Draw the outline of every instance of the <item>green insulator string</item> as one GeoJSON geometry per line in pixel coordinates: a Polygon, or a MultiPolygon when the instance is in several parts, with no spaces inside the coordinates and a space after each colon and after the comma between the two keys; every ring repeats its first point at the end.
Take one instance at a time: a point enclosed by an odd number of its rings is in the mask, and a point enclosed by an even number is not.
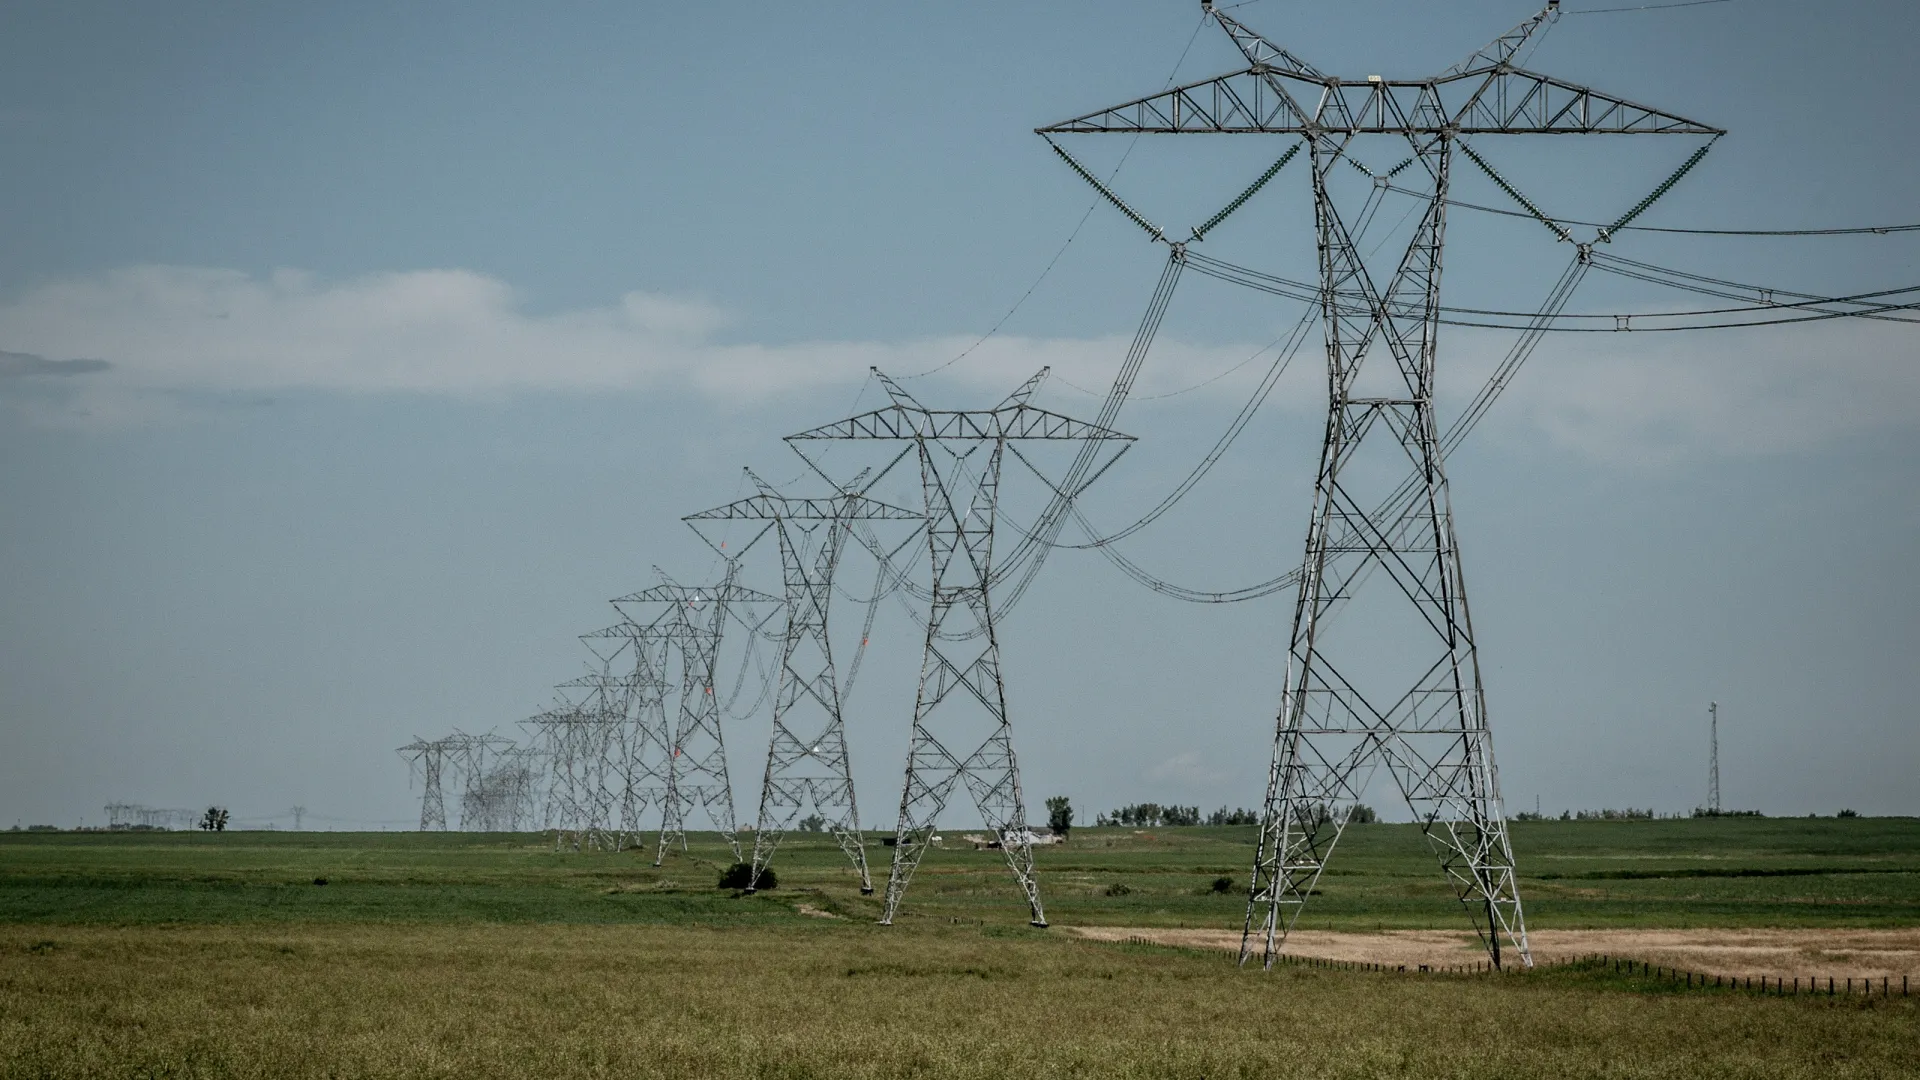
{"type": "Polygon", "coordinates": [[[1257,179],[1233,200],[1199,227],[1193,229],[1190,242],[1203,240],[1205,235],[1237,210],[1262,188],[1298,154],[1302,144],[1296,144],[1291,147],[1257,179]]]}
{"type": "Polygon", "coordinates": [[[1626,226],[1650,207],[1701,161],[1717,140],[1717,136],[1699,148],[1670,176],[1630,210],[1611,225],[1599,230],[1598,239],[1610,243],[1612,233],[1626,226]]]}
{"type": "Polygon", "coordinates": [[[1058,144],[1048,140],[1051,147],[1070,167],[1088,183],[1107,201],[1156,240],[1165,240],[1165,232],[1131,207],[1058,144]]]}
{"type": "Polygon", "coordinates": [[[1574,242],[1572,236],[1565,228],[1545,214],[1487,163],[1463,140],[1455,144],[1501,189],[1556,235],[1561,241],[1574,242]]]}

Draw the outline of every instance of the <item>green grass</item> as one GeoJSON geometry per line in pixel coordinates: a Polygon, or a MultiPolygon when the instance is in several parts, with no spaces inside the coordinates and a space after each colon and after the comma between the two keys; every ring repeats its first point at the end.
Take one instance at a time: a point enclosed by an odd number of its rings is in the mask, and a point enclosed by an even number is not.
{"type": "Polygon", "coordinates": [[[1523,976],[1392,976],[1310,969],[1240,970],[1219,954],[1074,942],[1042,931],[945,926],[878,928],[816,920],[782,927],[292,924],[274,927],[0,928],[0,1077],[641,1076],[786,1077],[1759,1077],[1910,1076],[1920,1072],[1919,999],[1783,999],[1634,985],[1601,973],[1562,970],[1523,976]]]}
{"type": "MultiPolygon", "coordinates": [[[[742,898],[712,887],[732,854],[711,834],[694,836],[691,850],[653,869],[650,846],[621,853],[560,853],[542,836],[472,834],[243,833],[0,833],[0,923],[105,923],[110,924],[359,921],[737,924],[792,922],[794,896],[857,919],[877,915],[876,901],[859,895],[850,870],[830,839],[790,835],[776,858],[782,889],[742,898]]],[[[1754,926],[1910,926],[1920,919],[1920,819],[1724,819],[1642,822],[1518,822],[1512,827],[1529,924],[1539,928],[1754,926]]],[[[1243,917],[1253,829],[1252,828],[1080,829],[1068,845],[1037,849],[1037,859],[1050,920],[1069,924],[1234,927],[1243,917]],[[1210,891],[1220,875],[1236,879],[1228,894],[1210,891]]],[[[1455,928],[1464,926],[1458,906],[1414,826],[1377,824],[1349,828],[1300,924],[1312,929],[1455,928]]],[[[911,886],[903,918],[934,922],[1024,923],[1027,917],[998,852],[972,850],[955,834],[925,859],[911,886]]],[[[889,848],[870,844],[876,880],[884,881],[889,848]]]]}
{"type": "MultiPolygon", "coordinates": [[[[713,887],[731,854],[711,835],[654,869],[648,851],[558,854],[543,837],[457,834],[40,834],[0,833],[0,1077],[782,1077],[1806,1077],[1920,1075],[1920,998],[1769,998],[1570,967],[1503,976],[1393,975],[1283,965],[1270,973],[1236,968],[1225,954],[1089,942],[1027,927],[999,854],[950,845],[927,856],[896,926],[880,929],[835,846],[820,837],[791,837],[777,861],[782,887],[749,898],[713,887]]],[[[1913,925],[1920,913],[1920,821],[1723,819],[1718,821],[1517,823],[1513,832],[1534,927],[1913,925]]],[[[1238,926],[1252,829],[1076,830],[1072,844],[1038,852],[1044,895],[1056,924],[1238,926]],[[1225,896],[1208,888],[1222,874],[1237,880],[1225,896]]],[[[1413,828],[1374,824],[1351,828],[1305,921],[1314,927],[1467,926],[1413,828]]],[[[883,879],[887,848],[870,849],[883,879]]]]}

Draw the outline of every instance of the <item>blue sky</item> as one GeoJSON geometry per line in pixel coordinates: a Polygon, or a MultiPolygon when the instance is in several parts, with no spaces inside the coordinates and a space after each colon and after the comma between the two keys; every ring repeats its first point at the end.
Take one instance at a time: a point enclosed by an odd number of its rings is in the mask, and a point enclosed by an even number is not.
{"type": "MultiPolygon", "coordinates": [[[[1044,404],[1090,415],[1159,272],[1160,251],[1102,205],[1065,169],[1033,127],[1236,65],[1192,3],[856,5],[4,5],[0,38],[0,353],[0,823],[97,820],[109,800],[187,806],[219,801],[256,820],[299,803],[338,822],[404,822],[416,811],[394,746],[453,727],[508,730],[581,668],[576,634],[612,621],[605,599],[651,583],[653,565],[696,579],[710,560],[678,517],[735,496],[743,464],[781,481],[801,471],[778,437],[877,403],[867,366],[908,374],[943,364],[995,326],[1061,254],[997,336],[912,388],[928,402],[989,405],[1044,362],[1055,366],[1044,404]]],[[[1705,702],[1721,701],[1725,800],[1775,813],[1916,813],[1911,668],[1919,637],[1920,356],[1904,326],[1826,324],[1787,330],[1550,339],[1450,469],[1508,805],[1692,807],[1705,796],[1705,702]]],[[[1725,227],[1878,224],[1913,219],[1911,8],[1734,1],[1679,9],[1563,16],[1527,63],[1731,130],[1645,223],[1725,227]]],[[[1255,804],[1270,744],[1288,601],[1193,608],[1139,589],[1096,557],[1063,553],[1007,622],[1009,686],[1030,799],[1063,791],[1089,812],[1123,801],[1255,804]]],[[[1129,543],[1129,556],[1184,585],[1225,588],[1273,576],[1299,559],[1322,404],[1311,348],[1227,458],[1177,510],[1129,543]]],[[[1299,309],[1189,277],[1120,426],[1142,442],[1088,500],[1094,521],[1117,526],[1158,501],[1223,429],[1264,364],[1227,373],[1291,325],[1299,309]]],[[[1414,75],[1442,69],[1531,12],[1510,3],[1305,5],[1265,0],[1235,13],[1327,71],[1414,75]]],[[[1907,284],[1920,272],[1920,238],[1732,239],[1635,235],[1614,255],[1822,294],[1907,284]]],[[[1281,150],[1256,140],[1118,139],[1072,145],[1149,216],[1174,228],[1205,218],[1281,150]]],[[[1692,147],[1544,139],[1481,148],[1552,214],[1609,220],[1665,176],[1692,147]]],[[[886,613],[848,717],[867,820],[890,823],[918,656],[910,622],[886,613]]],[[[1534,223],[1457,211],[1449,233],[1449,302],[1530,310],[1568,254],[1534,223]]],[[[1287,171],[1209,244],[1209,253],[1302,278],[1314,266],[1304,172],[1287,171]]],[[[1451,329],[1441,342],[1442,397],[1458,403],[1505,345],[1496,334],[1451,329]]],[[[1572,310],[1656,310],[1699,300],[1593,275],[1572,310]]],[[[764,718],[731,722],[736,777],[756,776],[764,718]]],[[[1494,205],[1500,193],[1463,172],[1459,197],[1494,205]]]]}

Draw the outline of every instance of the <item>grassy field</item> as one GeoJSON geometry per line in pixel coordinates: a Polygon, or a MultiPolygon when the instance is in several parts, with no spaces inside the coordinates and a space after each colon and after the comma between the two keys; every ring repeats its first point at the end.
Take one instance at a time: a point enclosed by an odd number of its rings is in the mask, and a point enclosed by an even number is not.
{"type": "MultiPolygon", "coordinates": [[[[709,833],[655,870],[650,847],[619,853],[556,853],[547,839],[525,835],[382,833],[246,833],[0,833],[0,923],[228,923],[244,921],[750,922],[792,918],[791,898],[814,893],[816,905],[856,919],[876,916],[877,900],[860,897],[850,870],[829,838],[789,836],[775,863],[784,887],[764,896],[740,899],[711,887],[732,854],[709,833]]],[[[1920,922],[1920,819],[1729,819],[1613,822],[1519,822],[1512,825],[1529,925],[1562,928],[1629,926],[1912,926],[1920,922]]],[[[1050,920],[1069,924],[1234,927],[1243,919],[1253,828],[1076,829],[1071,844],[1037,849],[1037,861],[1050,920]],[[1235,879],[1228,893],[1210,891],[1221,875],[1235,879]]],[[[1460,910],[1414,825],[1376,824],[1349,828],[1300,926],[1313,929],[1454,928],[1464,924],[1460,910]]],[[[944,849],[930,853],[914,879],[903,920],[1023,924],[1027,917],[998,852],[975,851],[951,833],[944,849]]],[[[884,880],[887,848],[870,844],[876,880],[884,880]]]]}
{"type": "MultiPolygon", "coordinates": [[[[7,834],[0,834],[0,1077],[431,1076],[846,1076],[1807,1077],[1920,1075],[1920,999],[1784,999],[1671,987],[1567,968],[1510,976],[1400,976],[1295,968],[1241,970],[1217,953],[1087,942],[1027,927],[997,853],[947,849],[928,855],[897,926],[880,929],[832,845],[799,837],[781,852],[781,888],[747,898],[712,887],[729,853],[709,836],[656,870],[643,854],[557,854],[539,837],[453,834],[7,834]]],[[[1539,927],[1684,926],[1913,926],[1920,923],[1920,820],[1728,820],[1515,824],[1530,924],[1539,927]]],[[[1039,855],[1044,893],[1055,924],[1230,927],[1241,920],[1250,829],[1086,830],[1039,855]],[[1221,875],[1237,879],[1232,894],[1209,891],[1221,875]]],[[[1412,828],[1372,824],[1351,829],[1306,922],[1349,929],[1465,925],[1412,828]]]]}

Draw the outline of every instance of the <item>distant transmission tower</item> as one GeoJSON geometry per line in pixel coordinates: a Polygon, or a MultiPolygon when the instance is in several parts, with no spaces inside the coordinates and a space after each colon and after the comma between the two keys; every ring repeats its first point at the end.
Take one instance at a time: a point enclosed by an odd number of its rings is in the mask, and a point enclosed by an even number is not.
{"type": "Polygon", "coordinates": [[[1710,758],[1708,808],[1711,814],[1718,816],[1722,811],[1718,754],[1717,723],[1717,702],[1710,702],[1709,710],[1710,720],[1710,758]]]}
{"type": "Polygon", "coordinates": [[[880,440],[910,443],[920,466],[931,571],[930,609],[892,863],[880,922],[891,924],[938,816],[957,784],[964,782],[988,829],[994,833],[1030,907],[1032,925],[1047,925],[1037,884],[1007,706],[990,587],[994,583],[993,546],[1002,468],[1008,449],[1021,441],[1044,440],[1124,447],[1131,437],[1029,405],[1029,400],[1047,373],[1044,369],[991,410],[928,410],[886,376],[874,371],[893,402],[890,406],[788,437],[805,458],[805,443],[821,440],[880,440]]]}
{"type": "Polygon", "coordinates": [[[443,769],[453,749],[452,739],[424,740],[416,737],[415,741],[397,750],[409,762],[410,768],[419,772],[424,780],[419,830],[424,831],[444,831],[448,828],[442,786],[443,769]]]}
{"type": "Polygon", "coordinates": [[[610,667],[629,653],[630,671],[618,681],[624,688],[617,698],[622,704],[605,744],[610,765],[603,771],[617,807],[622,834],[637,838],[643,827],[643,816],[650,805],[666,813],[675,732],[667,717],[667,702],[674,696],[668,673],[671,656],[673,620],[661,613],[652,624],[642,625],[630,620],[580,636],[610,667]]]}
{"type": "MultiPolygon", "coordinates": [[[[1292,628],[1241,956],[1260,948],[1268,966],[1303,908],[1375,766],[1385,763],[1499,967],[1503,937],[1530,964],[1456,538],[1433,397],[1443,240],[1455,149],[1565,242],[1573,237],[1497,174],[1466,138],[1518,134],[1645,134],[1718,136],[1717,129],[1516,66],[1516,53],[1557,14],[1557,0],[1463,62],[1430,79],[1336,79],[1319,71],[1204,0],[1201,7],[1231,39],[1249,66],[1041,128],[1039,133],[1276,134],[1299,140],[1310,157],[1320,276],[1318,296],[1327,349],[1329,407],[1292,628]],[[1424,203],[1408,245],[1369,268],[1357,238],[1388,187],[1424,203]],[[1333,634],[1328,618],[1371,578],[1393,586],[1366,597],[1364,625],[1333,634]],[[1357,157],[1371,136],[1384,136],[1406,160],[1377,172],[1357,157]]],[[[1706,152],[1703,146],[1673,177],[1596,239],[1603,241],[1662,194],[1706,152]]],[[[1173,249],[1177,256],[1286,164],[1290,150],[1238,201],[1173,249]]],[[[1587,264],[1590,245],[1581,245],[1556,294],[1563,299],[1587,264]]],[[[1128,216],[1164,241],[1159,230],[1107,193],[1128,216]]]]}
{"type": "Polygon", "coordinates": [[[659,585],[615,600],[617,606],[661,605],[664,622],[680,661],[680,708],[667,769],[668,782],[655,865],[660,865],[673,843],[686,850],[685,823],[690,809],[699,805],[739,860],[740,856],[721,720],[722,706],[716,689],[721,642],[730,612],[753,635],[759,628],[738,619],[737,610],[743,606],[780,602],[777,598],[737,584],[738,564],[729,559],[722,581],[708,586],[659,585]]]}
{"type": "Polygon", "coordinates": [[[759,494],[686,517],[697,529],[704,523],[747,520],[766,523],[732,557],[739,558],[770,530],[778,541],[786,600],[786,619],[767,761],[756,822],[748,892],[752,892],[782,838],[809,801],[819,812],[857,872],[863,894],[873,891],[861,832],[842,713],[842,693],[828,636],[828,617],[835,576],[847,538],[855,524],[876,521],[922,521],[922,514],[864,497],[858,490],[865,473],[836,495],[816,498],[785,497],[748,470],[759,494]]]}

